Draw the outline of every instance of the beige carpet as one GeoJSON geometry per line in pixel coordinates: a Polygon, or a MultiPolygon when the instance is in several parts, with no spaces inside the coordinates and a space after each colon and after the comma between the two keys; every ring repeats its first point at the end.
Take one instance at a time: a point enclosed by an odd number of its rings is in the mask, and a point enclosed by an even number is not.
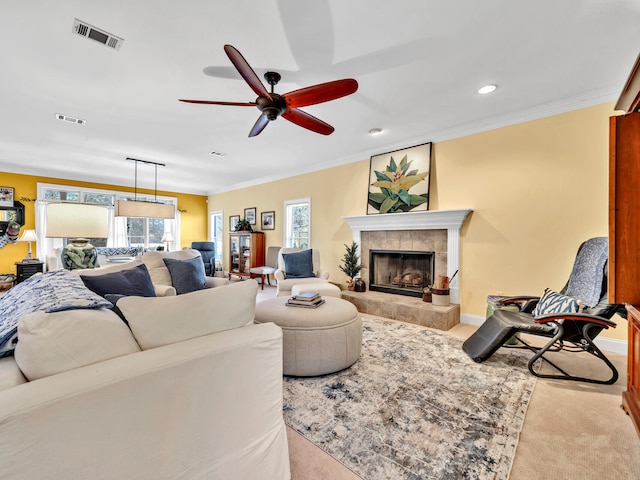
{"type": "MultiPolygon", "coordinates": [[[[621,374],[615,385],[600,385],[554,380],[538,379],[526,416],[510,477],[511,480],[602,480],[606,479],[627,480],[640,480],[640,438],[630,419],[621,408],[621,394],[626,388],[626,355],[607,354],[621,374]]],[[[292,480],[352,480],[360,478],[293,430],[287,429],[288,433],[292,475],[292,480]]],[[[466,338],[476,329],[472,326],[460,324],[448,332],[466,338]]],[[[582,359],[578,355],[562,354],[563,365],[570,365],[582,359]]],[[[273,296],[276,289],[266,287],[258,296],[258,301],[273,296]]]]}

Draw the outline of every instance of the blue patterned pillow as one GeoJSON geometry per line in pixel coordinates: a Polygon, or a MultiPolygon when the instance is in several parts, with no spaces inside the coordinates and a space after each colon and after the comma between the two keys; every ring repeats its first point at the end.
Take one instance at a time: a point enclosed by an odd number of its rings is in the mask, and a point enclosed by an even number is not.
{"type": "Polygon", "coordinates": [[[559,313],[578,313],[581,309],[581,301],[571,297],[546,289],[543,296],[538,302],[532,313],[534,317],[548,314],[559,313]]]}
{"type": "Polygon", "coordinates": [[[78,275],[66,270],[55,271],[33,276],[9,290],[0,300],[0,358],[12,355],[17,339],[17,324],[20,318],[36,311],[54,312],[74,309],[111,308],[112,304],[87,288],[78,275]]]}

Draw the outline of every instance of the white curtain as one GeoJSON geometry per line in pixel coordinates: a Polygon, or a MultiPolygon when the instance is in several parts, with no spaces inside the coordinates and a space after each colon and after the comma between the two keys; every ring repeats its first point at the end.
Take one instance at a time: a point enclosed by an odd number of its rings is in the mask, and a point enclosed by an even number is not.
{"type": "Polygon", "coordinates": [[[127,217],[115,217],[115,207],[109,207],[109,235],[107,241],[107,247],[123,247],[128,246],[127,225],[127,217]]]}
{"type": "Polygon", "coordinates": [[[47,216],[47,208],[48,202],[37,200],[35,204],[36,234],[38,240],[36,246],[36,252],[37,258],[46,263],[47,270],[58,268],[58,262],[53,263],[47,261],[47,255],[52,255],[55,249],[62,248],[63,246],[63,239],[59,238],[46,238],[47,216]]]}
{"type": "Polygon", "coordinates": [[[168,243],[168,250],[173,251],[178,250],[181,244],[180,233],[180,225],[181,213],[176,208],[175,219],[171,220],[172,219],[165,220],[164,225],[164,231],[172,234],[173,241],[168,243]]]}

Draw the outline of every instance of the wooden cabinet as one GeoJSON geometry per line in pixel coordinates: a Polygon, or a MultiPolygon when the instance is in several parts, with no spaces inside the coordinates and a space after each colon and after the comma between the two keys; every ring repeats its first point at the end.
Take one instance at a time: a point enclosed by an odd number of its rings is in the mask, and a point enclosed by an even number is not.
{"type": "Polygon", "coordinates": [[[235,232],[230,234],[229,253],[229,279],[233,275],[241,277],[253,277],[249,270],[254,267],[265,266],[265,260],[264,233],[235,232]]]}
{"type": "Polygon", "coordinates": [[[640,306],[640,249],[637,245],[640,241],[640,196],[638,192],[638,183],[640,179],[640,111],[625,115],[610,117],[609,211],[609,302],[614,303],[626,303],[640,306]]]}
{"type": "MultiPolygon", "coordinates": [[[[615,110],[624,110],[626,115],[610,117],[609,217],[609,302],[614,303],[625,303],[640,306],[640,204],[640,197],[637,186],[640,175],[640,54],[619,99],[615,106],[615,110]]],[[[640,435],[640,315],[634,306],[627,304],[628,318],[628,348],[627,389],[623,394],[623,407],[632,419],[640,435]]]]}
{"type": "Polygon", "coordinates": [[[635,307],[628,305],[628,348],[627,389],[623,394],[623,409],[630,415],[640,436],[640,331],[640,313],[635,307]]]}

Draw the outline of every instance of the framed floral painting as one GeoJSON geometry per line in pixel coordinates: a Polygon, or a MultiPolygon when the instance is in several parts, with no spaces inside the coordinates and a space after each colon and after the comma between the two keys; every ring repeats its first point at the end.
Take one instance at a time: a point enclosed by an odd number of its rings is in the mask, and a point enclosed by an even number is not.
{"type": "Polygon", "coordinates": [[[367,214],[380,214],[428,210],[429,198],[429,186],[432,142],[412,147],[377,155],[371,157],[367,209],[367,214]]]}

